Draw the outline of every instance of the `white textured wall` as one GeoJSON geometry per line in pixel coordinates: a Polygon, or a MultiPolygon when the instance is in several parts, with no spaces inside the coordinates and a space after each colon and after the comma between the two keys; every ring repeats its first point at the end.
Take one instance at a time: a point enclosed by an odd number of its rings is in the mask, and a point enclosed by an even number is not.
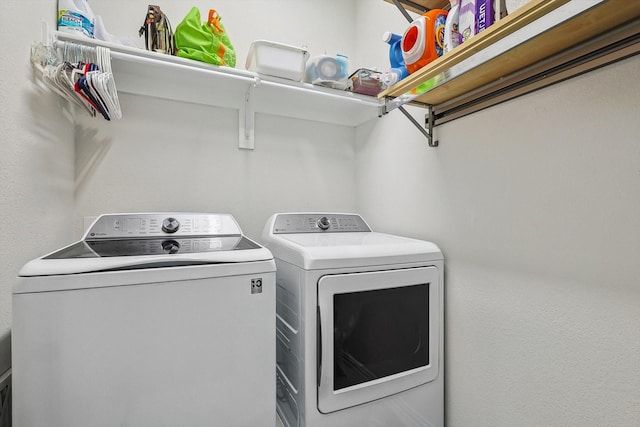
{"type": "Polygon", "coordinates": [[[85,171],[79,174],[75,201],[76,233],[81,233],[83,216],[92,216],[105,212],[169,211],[230,212],[235,216],[246,234],[257,239],[268,217],[278,211],[319,210],[323,209],[355,211],[355,152],[354,148],[355,130],[349,127],[331,126],[315,122],[263,115],[256,116],[256,150],[238,150],[238,111],[180,103],[132,96],[121,96],[122,108],[130,113],[120,123],[100,125],[95,135],[88,131],[76,149],[77,171],[85,171]]]}
{"type": "MultiPolygon", "coordinates": [[[[446,419],[449,427],[484,426],[633,426],[640,420],[640,207],[640,57],[636,57],[436,128],[441,147],[433,150],[398,111],[359,128],[357,135],[358,208],[375,229],[431,240],[439,244],[445,254],[446,318],[446,419]]],[[[386,7],[382,6],[369,15],[361,27],[377,26],[383,32],[386,7]]],[[[368,51],[371,62],[379,61],[380,52],[368,51]]],[[[411,109],[418,121],[423,121],[424,111],[411,109]]]]}
{"type": "Polygon", "coordinates": [[[62,104],[55,97],[40,89],[32,82],[29,61],[30,44],[40,39],[40,18],[50,17],[49,23],[53,24],[56,11],[55,2],[42,0],[36,1],[3,1],[3,10],[0,14],[0,39],[2,43],[2,54],[0,60],[0,213],[2,219],[0,225],[0,373],[10,366],[11,290],[19,269],[28,260],[56,248],[68,241],[72,227],[70,219],[73,208],[73,128],[70,121],[61,111],[62,104]],[[38,12],[38,16],[33,15],[34,10],[38,12]]]}

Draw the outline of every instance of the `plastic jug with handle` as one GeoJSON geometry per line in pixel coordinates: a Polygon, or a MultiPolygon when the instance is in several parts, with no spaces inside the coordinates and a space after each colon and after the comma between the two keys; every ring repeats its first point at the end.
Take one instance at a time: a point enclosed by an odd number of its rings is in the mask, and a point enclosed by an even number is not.
{"type": "Polygon", "coordinates": [[[440,9],[434,9],[425,13],[413,22],[405,32],[402,39],[402,53],[405,65],[409,73],[413,73],[442,55],[444,51],[444,31],[447,15],[447,11],[440,9]]]}
{"type": "Polygon", "coordinates": [[[59,31],[67,32],[76,34],[80,34],[92,38],[94,38],[95,16],[86,0],[58,0],[58,13],[57,26],[59,31]]]}

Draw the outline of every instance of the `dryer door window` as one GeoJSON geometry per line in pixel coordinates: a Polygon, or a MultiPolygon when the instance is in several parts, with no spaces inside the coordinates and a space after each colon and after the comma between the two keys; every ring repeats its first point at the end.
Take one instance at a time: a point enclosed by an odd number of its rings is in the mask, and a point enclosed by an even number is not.
{"type": "Polygon", "coordinates": [[[327,413],[397,393],[435,379],[438,373],[439,313],[439,286],[438,271],[434,266],[409,269],[323,276],[319,281],[318,288],[321,344],[320,348],[319,369],[320,380],[318,405],[321,412],[327,413]]]}
{"type": "Polygon", "coordinates": [[[334,295],[334,355],[334,390],[338,390],[408,371],[429,365],[429,283],[415,285],[358,292],[351,292],[334,295]]]}

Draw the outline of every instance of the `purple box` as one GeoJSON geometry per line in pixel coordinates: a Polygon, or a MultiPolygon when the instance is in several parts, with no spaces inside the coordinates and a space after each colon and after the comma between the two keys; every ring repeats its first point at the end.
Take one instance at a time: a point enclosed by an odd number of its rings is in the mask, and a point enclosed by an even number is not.
{"type": "Polygon", "coordinates": [[[476,34],[477,34],[486,29],[493,23],[494,17],[492,5],[493,0],[476,0],[476,10],[475,14],[476,26],[476,34]]]}

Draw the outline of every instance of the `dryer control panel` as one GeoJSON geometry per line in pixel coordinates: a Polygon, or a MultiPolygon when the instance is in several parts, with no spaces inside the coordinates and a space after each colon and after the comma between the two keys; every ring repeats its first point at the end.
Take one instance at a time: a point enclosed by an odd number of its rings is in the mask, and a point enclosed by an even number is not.
{"type": "Polygon", "coordinates": [[[166,213],[158,213],[106,214],[99,217],[89,228],[82,240],[99,240],[106,239],[164,237],[168,236],[177,237],[214,236],[242,236],[242,231],[231,214],[209,214],[168,212],[166,213]]]}
{"type": "Polygon", "coordinates": [[[370,232],[372,231],[360,215],[354,214],[318,213],[296,213],[292,214],[280,214],[276,216],[273,229],[273,234],[310,233],[341,232],[370,232]]]}

